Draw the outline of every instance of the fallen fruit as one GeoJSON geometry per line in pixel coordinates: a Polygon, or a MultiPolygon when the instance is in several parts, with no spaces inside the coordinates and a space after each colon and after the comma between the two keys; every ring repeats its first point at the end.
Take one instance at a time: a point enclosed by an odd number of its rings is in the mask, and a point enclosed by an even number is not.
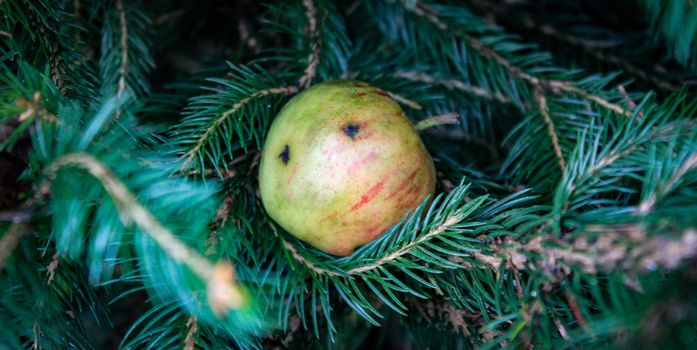
{"type": "Polygon", "coordinates": [[[259,183],[262,202],[269,216],[293,235],[327,253],[344,256],[350,254],[358,247],[378,237],[403,217],[410,210],[418,206],[435,188],[435,169],[431,158],[417,133],[398,104],[386,92],[362,82],[352,81],[332,81],[319,84],[297,95],[287,103],[273,122],[263,147],[259,173],[259,183]]]}

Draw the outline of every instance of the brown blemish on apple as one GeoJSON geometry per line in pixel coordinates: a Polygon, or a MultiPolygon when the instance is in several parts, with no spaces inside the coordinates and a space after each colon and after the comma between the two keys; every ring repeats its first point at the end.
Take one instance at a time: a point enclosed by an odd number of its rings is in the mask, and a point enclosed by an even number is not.
{"type": "Polygon", "coordinates": [[[293,166],[290,170],[287,177],[287,182],[290,183],[298,172],[298,168],[296,163],[296,166],[293,166]]]}
{"type": "Polygon", "coordinates": [[[373,134],[371,130],[367,128],[368,122],[349,122],[341,127],[341,131],[353,141],[357,141],[366,139],[370,138],[373,134]]]}
{"type": "Polygon", "coordinates": [[[290,154],[289,145],[286,144],[283,149],[281,153],[279,155],[280,160],[285,164],[283,165],[287,165],[290,158],[290,154]]]}
{"type": "Polygon", "coordinates": [[[327,222],[330,221],[335,221],[337,217],[338,216],[336,212],[332,212],[334,213],[331,213],[322,217],[319,221],[321,223],[327,222]]]}
{"type": "Polygon", "coordinates": [[[360,129],[360,126],[354,123],[348,123],[342,127],[342,131],[349,137],[353,140],[356,136],[360,129]]]}
{"type": "Polygon", "coordinates": [[[351,211],[355,211],[359,209],[376,197],[384,187],[385,181],[383,180],[374,185],[367,191],[362,195],[360,200],[351,207],[351,211]]]}

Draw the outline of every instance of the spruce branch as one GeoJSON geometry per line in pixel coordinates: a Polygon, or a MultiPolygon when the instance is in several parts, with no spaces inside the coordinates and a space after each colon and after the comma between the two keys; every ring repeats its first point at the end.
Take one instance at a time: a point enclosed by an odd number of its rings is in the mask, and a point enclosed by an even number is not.
{"type": "Polygon", "coordinates": [[[247,104],[253,100],[272,95],[291,95],[298,92],[298,87],[294,86],[280,86],[282,87],[271,88],[258,91],[253,93],[247,97],[243,98],[229,109],[225,111],[207,127],[205,131],[199,136],[197,141],[193,148],[184,155],[185,160],[182,165],[182,169],[190,169],[196,157],[200,157],[203,148],[212,136],[229,117],[237,112],[247,104]]]}
{"type": "Polygon", "coordinates": [[[245,295],[239,284],[235,280],[233,267],[227,262],[219,262],[214,265],[177,239],[175,235],[165,227],[148,211],[113,173],[94,157],[85,153],[72,153],[63,156],[52,163],[46,170],[46,174],[49,180],[53,179],[61,168],[70,167],[75,167],[83,169],[100,181],[103,187],[114,200],[122,215],[122,220],[126,226],[132,221],[144,231],[149,234],[172,259],[191,268],[201,280],[207,283],[208,300],[212,308],[217,314],[222,315],[230,309],[237,309],[246,307],[245,295]]]}
{"type": "MultiPolygon", "coordinates": [[[[150,29],[151,22],[149,16],[136,6],[122,0],[115,0],[114,2],[105,4],[102,9],[105,18],[102,29],[102,45],[100,46],[101,54],[99,65],[101,80],[101,90],[102,96],[116,96],[116,98],[123,98],[127,95],[141,97],[150,91],[147,75],[154,67],[154,60],[151,53],[150,34],[150,29]]],[[[115,115],[117,120],[124,110],[118,110],[115,115]]]]}
{"type": "Polygon", "coordinates": [[[440,225],[438,225],[416,240],[385,256],[377,260],[373,263],[346,271],[348,275],[353,275],[359,274],[379,268],[397,259],[406,254],[409,254],[411,251],[425,242],[444,232],[461,221],[463,216],[458,214],[449,217],[440,225]]]}
{"type": "Polygon", "coordinates": [[[509,72],[513,76],[521,79],[529,83],[534,87],[549,90],[554,93],[564,92],[576,95],[591,101],[604,108],[629,117],[633,113],[621,106],[611,102],[604,98],[594,94],[574,85],[572,82],[560,80],[553,80],[540,78],[528,73],[517,67],[498,52],[486,45],[478,39],[456,28],[451,28],[445,20],[441,19],[441,14],[432,8],[421,3],[417,3],[413,6],[402,0],[402,5],[409,11],[420,17],[424,18],[441,30],[462,38],[474,49],[482,55],[496,62],[509,72]]]}
{"type": "Polygon", "coordinates": [[[507,19],[512,18],[526,29],[535,31],[539,33],[574,47],[581,48],[590,56],[599,61],[608,63],[623,70],[628,73],[665,91],[672,92],[677,91],[678,87],[658,75],[658,72],[649,72],[638,67],[622,57],[611,53],[598,47],[593,41],[563,32],[548,24],[541,24],[529,14],[519,10],[514,13],[497,3],[480,0],[469,0],[475,7],[487,11],[487,15],[494,19],[507,19]]]}

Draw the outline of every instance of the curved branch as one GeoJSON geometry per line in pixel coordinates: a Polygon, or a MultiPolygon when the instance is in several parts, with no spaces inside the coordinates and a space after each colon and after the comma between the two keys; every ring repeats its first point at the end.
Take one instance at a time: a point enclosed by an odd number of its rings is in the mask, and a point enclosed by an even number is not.
{"type": "Polygon", "coordinates": [[[96,158],[86,153],[70,153],[56,160],[45,170],[49,180],[53,180],[61,168],[72,167],[83,169],[99,181],[114,202],[125,225],[129,225],[130,221],[136,224],[141,230],[149,235],[164,251],[173,260],[187,266],[200,278],[207,283],[208,300],[213,310],[218,314],[222,314],[231,308],[240,308],[245,306],[246,300],[241,286],[236,282],[232,265],[228,262],[223,261],[213,264],[180,241],[176,237],[172,232],[161,224],[153,214],[149,212],[116,176],[96,158]]]}

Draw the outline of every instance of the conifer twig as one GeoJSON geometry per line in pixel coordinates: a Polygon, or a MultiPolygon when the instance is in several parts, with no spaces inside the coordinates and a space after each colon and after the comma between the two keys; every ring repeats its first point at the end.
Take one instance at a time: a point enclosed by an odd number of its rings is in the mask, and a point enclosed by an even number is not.
{"type": "MultiPolygon", "coordinates": [[[[463,32],[456,30],[455,34],[462,37],[470,46],[486,57],[495,61],[508,71],[511,75],[526,81],[536,87],[549,89],[553,92],[557,93],[561,91],[576,95],[594,102],[604,108],[626,116],[631,116],[632,112],[624,109],[624,108],[601,97],[575,86],[570,82],[566,81],[541,79],[525,72],[511,63],[497,52],[479,40],[463,32]]],[[[405,4],[405,8],[420,17],[424,18],[440,29],[447,32],[450,31],[448,24],[441,20],[437,11],[421,3],[417,3],[415,7],[405,4]]]]}
{"type": "Polygon", "coordinates": [[[689,171],[697,168],[697,152],[695,152],[687,159],[679,167],[666,182],[660,185],[657,190],[653,192],[643,201],[637,206],[636,213],[639,215],[645,215],[653,210],[658,199],[663,196],[672,191],[677,184],[679,183],[681,178],[689,171]]]}
{"type": "Polygon", "coordinates": [[[515,18],[519,20],[524,28],[536,31],[544,35],[582,49],[588,54],[599,61],[606,62],[618,67],[642,80],[653,84],[660,89],[667,91],[675,91],[679,89],[673,84],[655,75],[653,75],[641,69],[622,57],[613,54],[599,49],[591,41],[562,32],[550,25],[546,24],[540,24],[529,15],[520,11],[516,11],[514,15],[499,5],[491,1],[477,0],[470,0],[473,4],[481,9],[485,9],[492,12],[488,13],[496,17],[515,18]]]}
{"type": "Polygon", "coordinates": [[[200,151],[204,147],[205,143],[212,134],[225,120],[254,99],[265,96],[278,94],[285,95],[290,95],[298,92],[299,88],[296,86],[283,86],[279,87],[273,88],[258,91],[242,99],[236,103],[228,110],[222,113],[206,130],[198,139],[196,145],[183,156],[186,159],[182,166],[182,170],[187,169],[200,151]]]}
{"type": "Polygon", "coordinates": [[[70,153],[54,161],[46,170],[47,179],[53,180],[60,169],[67,167],[76,167],[86,171],[100,182],[103,187],[110,196],[121,214],[121,218],[125,225],[129,225],[131,221],[152,238],[172,260],[187,266],[206,283],[209,303],[216,314],[222,315],[231,308],[240,308],[245,306],[246,300],[241,286],[235,281],[234,270],[230,263],[222,261],[214,265],[176,238],[172,232],[161,224],[153,214],[149,212],[114,174],[97,159],[87,153],[70,153]]]}
{"type": "Polygon", "coordinates": [[[371,264],[355,268],[347,271],[347,274],[352,275],[358,274],[378,268],[410,252],[414,247],[418,246],[423,242],[428,240],[444,232],[452,226],[456,225],[461,220],[461,216],[459,214],[448,217],[442,224],[438,225],[422,236],[413,242],[410,243],[398,250],[378,260],[371,264]]]}

